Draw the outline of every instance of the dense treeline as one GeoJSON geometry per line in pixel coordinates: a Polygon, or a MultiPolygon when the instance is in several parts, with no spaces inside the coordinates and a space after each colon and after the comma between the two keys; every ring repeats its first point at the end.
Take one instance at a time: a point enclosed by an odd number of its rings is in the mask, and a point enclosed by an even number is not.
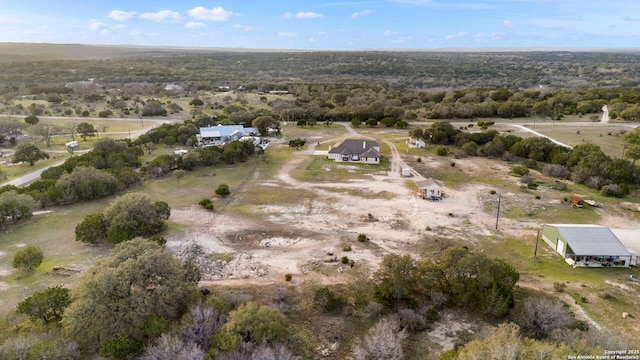
{"type": "Polygon", "coordinates": [[[475,52],[276,52],[269,53],[241,52],[202,52],[179,53],[145,54],[102,60],[37,61],[38,67],[31,62],[19,61],[2,63],[6,70],[1,82],[6,92],[19,91],[37,86],[60,86],[66,83],[93,78],[98,83],[114,88],[127,83],[153,84],[178,82],[185,84],[188,91],[214,90],[221,85],[243,85],[249,90],[258,89],[265,83],[279,86],[273,90],[285,90],[293,78],[295,83],[372,83],[383,81],[395,87],[420,89],[469,87],[528,88],[541,85],[556,88],[573,88],[613,86],[635,86],[640,79],[637,69],[638,54],[630,52],[493,52],[489,53],[475,52]]]}
{"type": "Polygon", "coordinates": [[[513,289],[520,275],[509,264],[463,247],[451,247],[434,259],[415,260],[411,256],[387,255],[372,278],[355,277],[347,287],[311,286],[313,300],[298,297],[290,292],[279,296],[280,306],[266,306],[253,301],[249,295],[211,293],[207,288],[195,289],[200,275],[191,263],[182,263],[153,241],[137,238],[117,245],[111,254],[84,274],[78,286],[70,290],[55,286],[30,296],[18,305],[18,312],[29,316],[29,322],[43,326],[41,335],[33,333],[9,339],[0,345],[0,355],[6,358],[56,358],[75,359],[90,357],[94,354],[117,359],[139,358],[146,359],[171,358],[184,359],[289,359],[313,357],[313,351],[305,345],[305,331],[290,318],[298,316],[297,311],[316,311],[322,313],[350,313],[349,323],[363,324],[365,328],[358,330],[346,349],[353,359],[403,359],[408,350],[410,338],[418,339],[447,308],[460,308],[479,313],[488,321],[505,322],[488,340],[462,343],[454,350],[443,354],[448,359],[467,359],[467,353],[475,351],[501,351],[501,346],[489,346],[509,338],[520,352],[531,354],[553,354],[558,357],[577,352],[592,353],[621,346],[609,336],[576,320],[561,301],[539,296],[516,296],[513,289]]]}
{"type": "MultiPolygon", "coordinates": [[[[143,165],[139,158],[144,152],[153,150],[156,142],[162,141],[185,128],[185,124],[173,124],[160,127],[132,142],[128,140],[116,141],[108,138],[97,141],[92,151],[68,158],[62,165],[49,168],[42,172],[40,179],[22,188],[10,185],[0,188],[0,222],[0,228],[15,224],[30,217],[35,208],[57,205],[66,205],[103,198],[140,184],[144,177],[161,177],[171,173],[175,170],[191,170],[200,166],[212,166],[246,161],[257,151],[253,142],[241,141],[226,142],[222,147],[214,146],[198,148],[181,155],[161,155],[143,165]]],[[[110,238],[105,235],[96,235],[91,239],[106,238],[113,242],[119,242],[119,236],[110,238]]],[[[126,237],[151,234],[144,233],[128,232],[126,237]]],[[[90,242],[97,242],[97,240],[84,240],[90,242]]],[[[195,127],[186,125],[188,129],[195,127]]],[[[93,225],[101,223],[96,221],[93,225]]]]}
{"type": "MultiPolygon", "coordinates": [[[[453,152],[457,156],[484,156],[494,158],[502,158],[510,161],[519,160],[527,167],[539,170],[544,174],[563,180],[570,180],[600,191],[604,196],[623,197],[640,185],[640,171],[634,164],[640,156],[638,145],[640,141],[640,130],[636,129],[626,135],[625,139],[631,144],[630,149],[625,156],[634,162],[619,158],[612,159],[601,150],[599,146],[589,143],[579,144],[571,149],[558,145],[543,137],[522,138],[511,134],[498,134],[496,130],[472,131],[473,127],[456,128],[448,122],[436,122],[426,129],[416,128],[409,131],[409,137],[423,139],[428,143],[439,146],[438,153],[442,155],[448,154],[447,145],[453,145],[458,149],[453,152]]],[[[522,176],[529,178],[528,183],[533,180],[526,171],[522,176]]],[[[480,122],[485,128],[487,124],[480,122]]]]}

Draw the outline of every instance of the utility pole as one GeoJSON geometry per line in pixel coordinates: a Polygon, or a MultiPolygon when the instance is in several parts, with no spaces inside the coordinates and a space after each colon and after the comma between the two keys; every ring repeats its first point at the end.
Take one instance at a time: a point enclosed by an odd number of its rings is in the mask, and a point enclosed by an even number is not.
{"type": "Polygon", "coordinates": [[[538,243],[540,235],[540,229],[538,229],[537,232],[535,248],[534,253],[534,260],[536,257],[537,253],[538,243]]]}
{"type": "Polygon", "coordinates": [[[498,229],[498,225],[500,212],[501,198],[501,193],[498,193],[499,196],[498,201],[498,206],[496,218],[496,230],[498,229]]]}

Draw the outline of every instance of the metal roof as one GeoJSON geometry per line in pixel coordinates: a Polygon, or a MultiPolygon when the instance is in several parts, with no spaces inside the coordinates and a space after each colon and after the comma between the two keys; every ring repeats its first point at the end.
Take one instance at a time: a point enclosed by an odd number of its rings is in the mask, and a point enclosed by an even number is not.
{"type": "Polygon", "coordinates": [[[241,125],[218,125],[220,126],[202,127],[200,129],[200,135],[203,137],[228,137],[237,133],[244,134],[244,135],[257,134],[259,129],[251,127],[246,128],[241,125]]]}
{"type": "Polygon", "coordinates": [[[625,256],[630,256],[631,254],[615,235],[608,227],[592,225],[549,224],[556,227],[575,255],[625,256]]]}

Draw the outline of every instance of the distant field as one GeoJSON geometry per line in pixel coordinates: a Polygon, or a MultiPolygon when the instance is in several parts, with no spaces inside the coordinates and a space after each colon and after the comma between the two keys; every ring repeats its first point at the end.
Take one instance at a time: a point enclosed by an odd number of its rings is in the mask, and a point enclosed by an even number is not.
{"type": "Polygon", "coordinates": [[[551,137],[568,145],[573,146],[584,143],[591,143],[600,146],[603,152],[614,158],[622,156],[624,142],[623,135],[633,129],[629,127],[618,125],[594,125],[590,126],[582,126],[578,127],[564,126],[537,125],[534,130],[551,137]]]}

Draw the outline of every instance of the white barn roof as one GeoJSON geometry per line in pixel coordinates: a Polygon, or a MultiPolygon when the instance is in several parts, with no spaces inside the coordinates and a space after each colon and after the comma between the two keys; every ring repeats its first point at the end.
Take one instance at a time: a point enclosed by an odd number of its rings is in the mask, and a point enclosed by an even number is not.
{"type": "Polygon", "coordinates": [[[567,244],[571,249],[575,255],[590,255],[613,256],[630,256],[631,254],[611,230],[607,227],[597,225],[577,224],[547,224],[558,229],[558,231],[567,242],[567,244]]]}

